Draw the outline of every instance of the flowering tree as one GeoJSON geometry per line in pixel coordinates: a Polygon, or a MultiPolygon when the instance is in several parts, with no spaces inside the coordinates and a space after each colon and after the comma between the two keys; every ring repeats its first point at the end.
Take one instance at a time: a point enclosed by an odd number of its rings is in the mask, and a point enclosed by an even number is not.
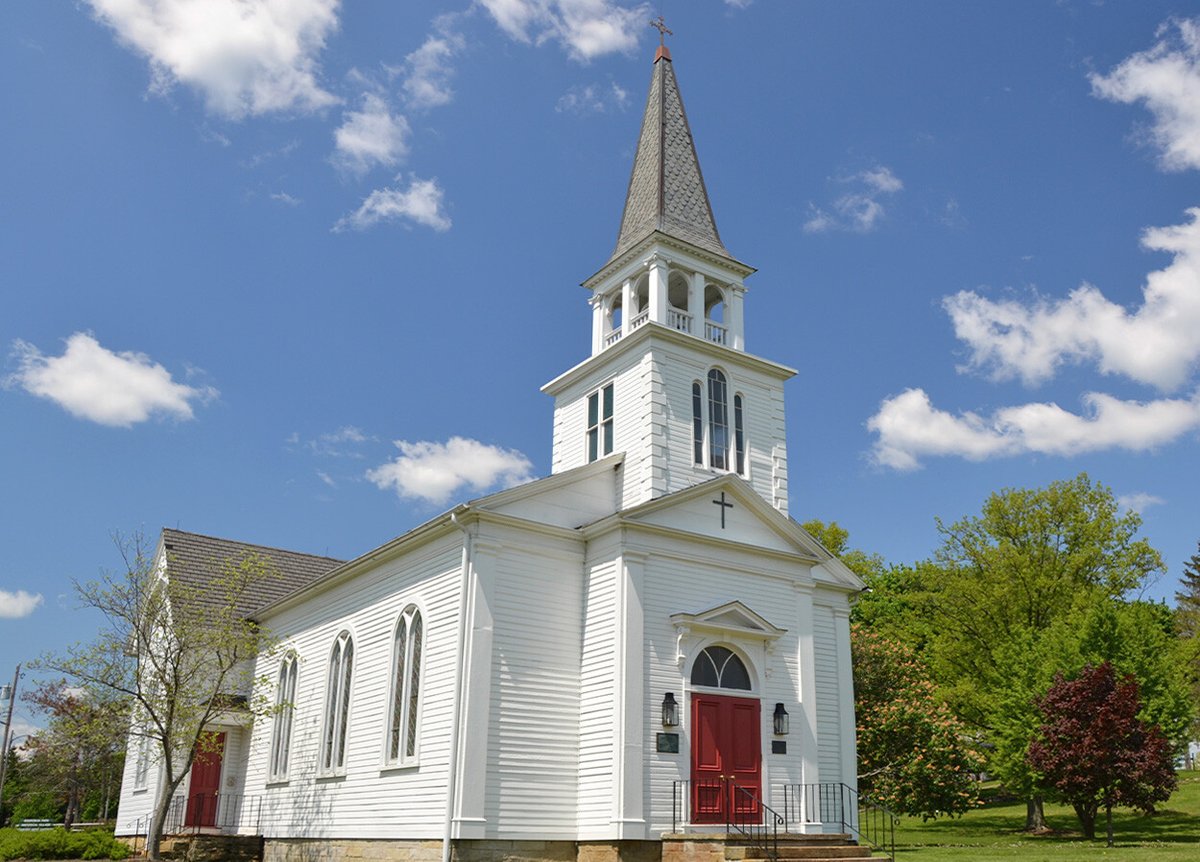
{"type": "Polygon", "coordinates": [[[928,674],[909,647],[857,625],[851,628],[859,756],[859,790],[897,813],[931,819],[943,815],[959,815],[977,805],[978,795],[974,775],[982,765],[965,733],[965,729],[938,697],[928,674]]]}
{"type": "Polygon", "coordinates": [[[1054,793],[1074,808],[1086,837],[1095,838],[1095,820],[1101,806],[1105,809],[1107,845],[1113,845],[1112,809],[1120,805],[1151,812],[1154,803],[1168,799],[1176,784],[1169,741],[1156,725],[1150,725],[1136,717],[1141,707],[1138,684],[1130,675],[1119,680],[1109,662],[1084,668],[1076,679],[1067,680],[1059,673],[1048,693],[1037,702],[1044,721],[1029,749],[1028,761],[1054,793]]]}

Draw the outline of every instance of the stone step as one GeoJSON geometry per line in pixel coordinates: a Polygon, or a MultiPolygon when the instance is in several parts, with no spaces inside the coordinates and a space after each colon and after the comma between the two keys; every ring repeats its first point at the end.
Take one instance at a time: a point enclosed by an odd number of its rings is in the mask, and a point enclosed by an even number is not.
{"type": "MultiPolygon", "coordinates": [[[[858,845],[845,845],[841,846],[818,846],[792,847],[779,846],[776,858],[780,860],[804,860],[804,862],[845,862],[845,860],[865,860],[874,858],[870,848],[858,845]]],[[[770,854],[761,848],[755,847],[727,847],[725,854],[726,860],[758,860],[770,858],[770,854]]]]}

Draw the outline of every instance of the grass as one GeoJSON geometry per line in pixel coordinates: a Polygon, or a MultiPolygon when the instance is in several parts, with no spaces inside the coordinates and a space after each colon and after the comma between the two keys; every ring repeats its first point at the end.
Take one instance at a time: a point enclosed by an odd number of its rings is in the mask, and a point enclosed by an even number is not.
{"type": "Polygon", "coordinates": [[[1195,862],[1200,859],[1200,771],[1178,772],[1179,789],[1149,817],[1124,809],[1114,810],[1114,848],[1105,847],[1103,813],[1098,817],[1096,842],[1084,839],[1072,808],[1047,802],[1044,813],[1054,833],[1035,837],[1022,832],[1025,815],[1025,803],[998,798],[995,789],[985,788],[985,805],[961,818],[945,819],[923,823],[918,819],[904,818],[897,829],[897,862],[962,862],[965,858],[977,862],[1086,862],[1097,860],[1118,862],[1150,860],[1168,862],[1195,862]]]}

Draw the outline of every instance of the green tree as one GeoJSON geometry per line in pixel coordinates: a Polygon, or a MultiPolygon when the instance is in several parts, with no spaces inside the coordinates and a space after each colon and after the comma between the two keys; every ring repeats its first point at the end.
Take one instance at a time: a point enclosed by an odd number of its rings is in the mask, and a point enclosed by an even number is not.
{"type": "Polygon", "coordinates": [[[939,698],[927,672],[912,650],[900,643],[855,624],[851,634],[859,760],[859,790],[897,813],[931,819],[943,815],[959,815],[978,805],[978,790],[975,775],[983,765],[963,726],[939,698]]]}
{"type": "Polygon", "coordinates": [[[70,647],[64,654],[43,656],[40,667],[64,674],[86,688],[128,700],[131,706],[131,736],[144,738],[162,776],[148,838],[150,858],[159,859],[159,845],[173,796],[187,775],[197,752],[211,746],[212,735],[205,731],[219,713],[233,707],[247,710],[253,715],[267,715],[274,709],[264,696],[267,680],[252,678],[255,657],[274,648],[270,638],[247,614],[251,594],[273,573],[263,559],[251,553],[239,559],[213,560],[211,576],[201,585],[170,577],[171,559],[162,569],[140,535],[116,540],[125,565],[122,571],[74,586],[83,606],[100,612],[104,622],[95,641],[70,647]]]}
{"type": "MultiPolygon", "coordinates": [[[[1143,585],[1151,575],[1162,570],[1160,555],[1137,535],[1141,520],[1135,512],[1121,513],[1112,491],[1082,474],[1072,480],[1056,482],[1039,489],[1005,489],[988,497],[979,516],[967,517],[950,525],[937,521],[943,540],[935,561],[923,574],[930,601],[932,669],[955,713],[989,737],[999,732],[1015,746],[1033,736],[1035,723],[1022,728],[1012,720],[1014,705],[1035,692],[1046,662],[1052,662],[1064,623],[1078,622],[1097,599],[1120,599],[1143,585]]],[[[1007,772],[1006,782],[1020,793],[1037,785],[1034,775],[1009,749],[990,764],[1007,772]]],[[[1039,795],[1027,796],[1027,829],[1045,828],[1039,795]]],[[[1018,710],[1022,721],[1034,721],[1031,711],[1018,710]]]]}
{"type": "Polygon", "coordinates": [[[1184,565],[1179,588],[1175,595],[1176,601],[1175,617],[1177,630],[1181,639],[1182,659],[1188,677],[1192,703],[1197,717],[1192,726],[1190,735],[1194,738],[1200,738],[1200,551],[1190,557],[1184,565]]]}
{"type": "Polygon", "coordinates": [[[47,727],[31,735],[25,745],[38,765],[37,782],[40,787],[53,793],[63,802],[63,824],[68,828],[81,818],[84,800],[91,792],[106,800],[99,813],[106,819],[121,772],[128,721],[127,699],[113,696],[112,691],[69,687],[66,680],[39,683],[23,695],[23,699],[38,709],[47,718],[47,727]]]}

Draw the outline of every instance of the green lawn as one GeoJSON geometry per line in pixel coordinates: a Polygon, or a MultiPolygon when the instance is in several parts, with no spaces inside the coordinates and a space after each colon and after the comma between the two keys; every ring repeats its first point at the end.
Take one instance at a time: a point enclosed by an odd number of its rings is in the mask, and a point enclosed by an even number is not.
{"type": "Polygon", "coordinates": [[[1200,771],[1178,772],[1179,788],[1153,816],[1145,817],[1121,808],[1114,812],[1114,848],[1105,847],[1102,813],[1097,824],[1098,841],[1083,839],[1074,812],[1068,807],[1047,803],[1045,815],[1055,834],[1037,837],[1023,834],[1025,804],[992,800],[964,817],[922,823],[919,819],[903,818],[897,832],[897,862],[995,862],[1015,860],[1022,862],[1069,862],[1154,860],[1195,862],[1200,859],[1200,771]]]}

